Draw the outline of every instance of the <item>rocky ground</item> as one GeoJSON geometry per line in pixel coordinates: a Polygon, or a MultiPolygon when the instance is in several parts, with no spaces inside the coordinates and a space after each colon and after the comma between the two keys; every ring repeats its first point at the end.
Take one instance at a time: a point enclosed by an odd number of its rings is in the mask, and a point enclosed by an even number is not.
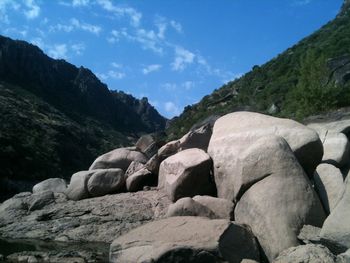
{"type": "Polygon", "coordinates": [[[48,179],[34,186],[33,191],[19,194],[0,205],[0,238],[10,241],[14,239],[43,240],[53,245],[48,249],[38,246],[35,252],[24,249],[18,253],[7,253],[2,257],[9,262],[104,262],[108,256],[108,261],[121,263],[138,262],[218,263],[261,262],[345,263],[350,261],[349,251],[350,245],[350,180],[348,174],[350,163],[350,146],[349,142],[350,120],[344,117],[337,121],[327,121],[310,123],[306,126],[291,120],[277,118],[250,112],[237,112],[220,117],[215,123],[207,123],[191,131],[181,138],[161,146],[152,135],[143,136],[134,147],[116,149],[97,158],[87,171],[81,171],[73,175],[68,186],[63,179],[48,179]],[[85,242],[102,242],[102,249],[90,249],[85,242]],[[103,251],[109,246],[109,256],[103,251]]]}

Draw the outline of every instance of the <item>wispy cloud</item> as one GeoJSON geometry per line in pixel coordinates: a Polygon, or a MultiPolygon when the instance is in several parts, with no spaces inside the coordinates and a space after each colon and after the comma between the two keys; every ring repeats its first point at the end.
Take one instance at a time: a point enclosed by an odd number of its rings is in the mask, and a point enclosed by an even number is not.
{"type": "Polygon", "coordinates": [[[57,23],[59,24],[50,27],[50,31],[52,32],[59,31],[64,31],[68,33],[73,31],[74,30],[80,30],[95,34],[95,35],[99,35],[102,29],[100,26],[95,25],[79,21],[77,18],[71,18],[69,24],[63,24],[57,23]]]}
{"type": "Polygon", "coordinates": [[[170,116],[179,115],[181,112],[180,107],[173,102],[171,101],[169,101],[164,103],[164,109],[170,116]]]}
{"type": "Polygon", "coordinates": [[[111,0],[97,0],[97,2],[103,9],[112,13],[117,17],[121,17],[126,16],[130,19],[130,24],[133,26],[138,27],[142,18],[142,13],[138,12],[136,9],[129,7],[123,7],[114,5],[111,0]]]}
{"type": "Polygon", "coordinates": [[[81,55],[82,55],[85,50],[85,48],[86,48],[84,43],[79,43],[71,45],[71,48],[74,53],[75,51],[75,54],[80,56],[81,55]]]}
{"type": "Polygon", "coordinates": [[[20,6],[19,4],[12,0],[1,0],[0,3],[0,22],[7,24],[9,23],[8,10],[19,10],[20,6]]]}
{"type": "Polygon", "coordinates": [[[25,15],[28,19],[32,19],[37,18],[40,14],[40,7],[36,2],[35,0],[24,0],[25,10],[23,11],[25,15]]]}
{"type": "Polygon", "coordinates": [[[295,0],[292,2],[292,6],[304,6],[309,4],[314,0],[295,0]]]}
{"type": "Polygon", "coordinates": [[[144,75],[147,75],[153,72],[159,71],[162,67],[162,65],[158,64],[151,64],[153,65],[149,65],[143,68],[142,71],[144,75]]]}
{"type": "Polygon", "coordinates": [[[173,28],[179,33],[182,33],[183,32],[182,25],[180,23],[173,20],[172,21],[171,19],[170,24],[172,27],[173,28]]]}
{"type": "Polygon", "coordinates": [[[122,71],[122,69],[123,65],[115,62],[111,62],[110,65],[113,68],[104,73],[98,73],[97,75],[100,79],[104,80],[113,79],[119,80],[124,78],[126,77],[126,73],[122,71]]]}
{"type": "Polygon", "coordinates": [[[67,59],[67,55],[68,49],[66,44],[56,44],[54,45],[48,49],[48,54],[52,57],[56,59],[67,59]]]}
{"type": "Polygon", "coordinates": [[[171,65],[173,71],[183,71],[186,67],[188,65],[193,63],[195,58],[195,54],[187,50],[182,47],[178,46],[176,46],[175,49],[175,57],[173,62],[171,65]]]}
{"type": "Polygon", "coordinates": [[[72,2],[72,6],[74,7],[81,6],[85,6],[89,5],[90,1],[91,0],[73,0],[72,2]]]}

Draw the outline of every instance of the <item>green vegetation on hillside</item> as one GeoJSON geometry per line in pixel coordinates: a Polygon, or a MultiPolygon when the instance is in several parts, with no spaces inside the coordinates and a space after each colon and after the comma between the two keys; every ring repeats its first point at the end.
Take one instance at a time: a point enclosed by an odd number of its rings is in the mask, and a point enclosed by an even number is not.
{"type": "Polygon", "coordinates": [[[335,81],[333,69],[328,64],[328,60],[350,54],[350,12],[345,12],[344,8],[349,8],[345,3],[340,15],[319,30],[265,64],[261,66],[254,66],[252,70],[239,79],[228,83],[202,99],[198,104],[186,107],[184,112],[177,118],[173,120],[167,131],[169,138],[179,137],[189,130],[193,125],[211,115],[220,115],[239,110],[249,110],[266,113],[282,117],[301,119],[312,114],[319,113],[333,109],[350,105],[350,81],[343,83],[335,81]]]}

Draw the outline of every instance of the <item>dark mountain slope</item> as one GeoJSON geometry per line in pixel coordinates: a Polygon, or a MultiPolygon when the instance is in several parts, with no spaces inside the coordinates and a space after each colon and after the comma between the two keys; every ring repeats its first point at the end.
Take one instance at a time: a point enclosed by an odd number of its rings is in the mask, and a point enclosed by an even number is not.
{"type": "Polygon", "coordinates": [[[252,70],[239,79],[228,83],[202,99],[198,104],[186,107],[184,111],[179,117],[172,120],[167,132],[170,137],[178,137],[187,131],[194,124],[212,115],[219,115],[238,110],[249,110],[267,113],[279,116],[301,119],[307,116],[332,109],[350,105],[350,2],[346,0],[340,12],[336,18],[311,35],[265,64],[261,66],[254,66],[252,70]]]}
{"type": "Polygon", "coordinates": [[[69,178],[73,172],[86,169],[97,156],[114,148],[132,144],[139,135],[164,129],[166,120],[148,103],[147,99],[138,100],[133,97],[122,92],[109,91],[106,85],[100,82],[90,70],[82,67],[78,68],[62,60],[54,60],[45,55],[39,48],[22,41],[14,41],[8,38],[0,37],[0,186],[0,198],[10,195],[19,191],[28,190],[35,182],[51,177],[69,178]]]}

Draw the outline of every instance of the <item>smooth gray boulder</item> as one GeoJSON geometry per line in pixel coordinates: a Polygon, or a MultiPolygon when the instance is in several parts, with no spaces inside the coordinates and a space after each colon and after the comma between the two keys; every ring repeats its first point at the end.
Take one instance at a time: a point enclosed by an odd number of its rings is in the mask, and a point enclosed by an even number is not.
{"type": "Polygon", "coordinates": [[[257,243],[251,231],[243,226],[227,220],[211,220],[206,218],[196,217],[172,217],[149,223],[133,230],[114,240],[110,247],[110,262],[127,263],[132,263],[141,262],[145,263],[174,262],[186,262],[190,263],[209,262],[219,262],[238,263],[245,259],[259,260],[259,251],[257,243]]]}
{"type": "Polygon", "coordinates": [[[145,186],[152,186],[156,185],[157,177],[157,176],[153,174],[148,170],[146,168],[142,168],[133,174],[129,176],[126,180],[126,187],[129,192],[134,192],[142,190],[145,186]]]}
{"type": "Polygon", "coordinates": [[[107,195],[105,194],[115,193],[124,189],[125,185],[125,176],[123,170],[118,168],[112,169],[104,169],[95,171],[88,180],[87,187],[89,195],[93,197],[107,195]]]}
{"type": "Polygon", "coordinates": [[[350,186],[350,177],[348,176],[345,181],[345,189],[342,198],[332,212],[327,218],[323,225],[320,236],[323,241],[332,251],[336,253],[340,253],[345,251],[350,248],[350,186]]]}
{"type": "Polygon", "coordinates": [[[307,263],[336,263],[336,258],[328,249],[328,248],[321,245],[307,244],[308,245],[303,245],[295,247],[290,248],[282,252],[272,263],[294,263],[298,262],[307,263]]]}
{"type": "Polygon", "coordinates": [[[324,164],[319,165],[316,169],[314,177],[314,181],[316,190],[317,191],[325,210],[329,215],[332,211],[340,200],[343,194],[345,187],[343,180],[343,176],[340,170],[334,166],[330,164],[324,164]]]}
{"type": "Polygon", "coordinates": [[[66,196],[71,200],[77,201],[85,198],[89,197],[89,192],[87,187],[88,181],[92,175],[97,171],[95,170],[92,170],[88,171],[81,171],[76,173],[72,175],[69,186],[68,187],[65,192],[66,196]]]}
{"type": "Polygon", "coordinates": [[[214,212],[209,209],[209,208],[195,201],[191,198],[190,197],[186,197],[178,200],[173,204],[170,205],[167,212],[166,216],[168,217],[181,216],[194,216],[205,217],[213,219],[217,219],[217,217],[214,212]]]}
{"type": "Polygon", "coordinates": [[[302,229],[300,231],[298,235],[298,239],[302,241],[302,242],[306,244],[312,243],[316,244],[314,243],[320,244],[320,235],[321,229],[322,228],[309,225],[304,225],[302,229]]]}
{"type": "Polygon", "coordinates": [[[89,170],[104,169],[115,168],[119,168],[123,170],[125,172],[128,168],[130,164],[132,161],[136,161],[142,163],[146,163],[149,159],[142,153],[129,148],[119,148],[102,155],[97,158],[90,167],[89,170]]]}
{"type": "Polygon", "coordinates": [[[190,197],[203,194],[212,194],[215,189],[215,185],[211,178],[211,174],[212,162],[210,157],[203,150],[197,149],[187,149],[176,154],[168,158],[161,163],[159,172],[158,183],[158,187],[165,190],[171,200],[175,201],[183,197],[190,197]]]}
{"type": "Polygon", "coordinates": [[[32,190],[33,193],[37,193],[46,191],[50,191],[58,193],[64,193],[67,187],[66,181],[64,179],[58,178],[50,178],[48,179],[43,181],[35,185],[34,186],[32,190]]]}
{"type": "Polygon", "coordinates": [[[215,214],[216,218],[221,219],[226,219],[233,220],[234,218],[234,210],[235,204],[231,201],[224,199],[214,197],[210,196],[200,196],[198,195],[193,197],[193,200],[210,209],[215,214]]]}
{"type": "Polygon", "coordinates": [[[325,140],[323,144],[324,150],[324,154],[322,160],[322,162],[329,163],[335,165],[336,167],[341,168],[350,163],[350,145],[347,137],[342,133],[337,133],[339,134],[331,134],[327,135],[325,140]]]}
{"type": "Polygon", "coordinates": [[[217,187],[218,197],[230,200],[234,200],[237,193],[232,183],[236,181],[237,173],[240,169],[240,157],[243,151],[252,145],[259,139],[268,135],[276,135],[284,138],[288,143],[299,162],[309,176],[312,176],[315,169],[322,159],[323,151],[323,147],[318,135],[315,131],[303,125],[292,120],[272,117],[257,113],[247,112],[235,112],[224,116],[220,118],[215,122],[213,131],[208,148],[208,154],[213,158],[215,180],[217,187]]]}
{"type": "Polygon", "coordinates": [[[301,228],[306,224],[317,226],[321,226],[325,218],[325,214],[322,205],[307,176],[295,157],[284,138],[273,136],[268,136],[259,139],[242,154],[241,172],[241,176],[236,178],[240,187],[237,192],[242,194],[235,208],[235,220],[240,223],[250,225],[268,259],[272,261],[279,253],[288,248],[299,245],[297,237],[301,228]]]}

